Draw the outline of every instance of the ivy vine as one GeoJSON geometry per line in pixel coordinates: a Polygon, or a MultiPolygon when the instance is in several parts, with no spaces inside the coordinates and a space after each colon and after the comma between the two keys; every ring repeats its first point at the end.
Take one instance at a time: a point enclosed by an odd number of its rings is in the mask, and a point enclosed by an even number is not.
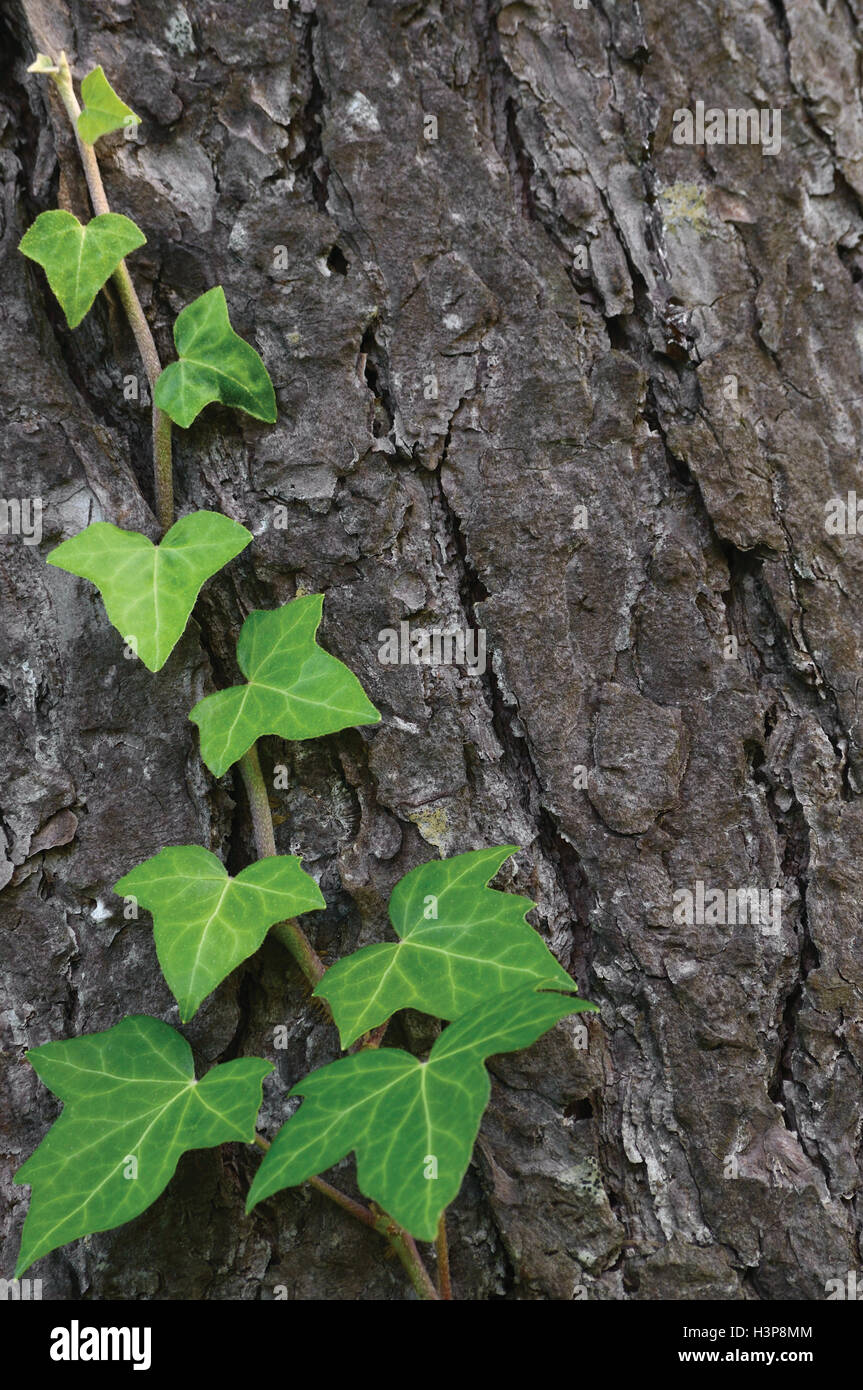
{"type": "MultiPolygon", "coordinates": [[[[67,1242],[126,1223],[146,1209],[168,1185],[183,1152],[233,1141],[253,1142],[266,1151],[248,1194],[248,1210],[285,1188],[308,1182],[392,1243],[421,1299],[451,1298],[444,1214],[464,1179],[491,1086],[484,1062],[493,1054],[525,1048],[564,1016],[596,1007],[575,997],[575,985],[526,921],[530,901],[488,886],[516,845],[492,847],[421,865],[396,883],[388,909],[398,942],[366,946],[326,970],[295,917],[325,907],[319,888],[296,856],[276,854],[272,816],[255,744],[265,734],[301,741],[380,721],[355,674],[316,643],[324,596],[300,596],[274,610],[251,612],[239,633],[236,658],[246,683],[208,695],[189,714],[199,731],[202,760],[217,778],[238,764],[249,796],[259,859],[234,877],[201,845],[168,846],[128,871],[113,887],[151,912],[157,957],[183,1024],[272,931],[291,952],[333,1021],[347,1055],[311,1073],[292,1088],[303,1102],[270,1143],[255,1132],[264,1081],[273,1063],[253,1056],[222,1063],[197,1080],[190,1046],[179,1032],[154,1017],[130,1016],[103,1032],[48,1043],[26,1054],[40,1078],[64,1103],[63,1112],[15,1178],[32,1189],[16,1274],[67,1242]],[[425,1061],[383,1042],[388,1020],[407,1006],[447,1022],[425,1061]],[[357,1202],[320,1176],[353,1151],[359,1188],[369,1204],[357,1202]],[[415,1241],[436,1243],[438,1283],[433,1283],[415,1241]]],[[[73,124],[94,214],[86,226],[66,210],[44,211],[24,235],[19,249],[42,267],[71,329],[83,320],[108,280],[113,280],[134,333],[152,388],[154,477],[161,541],[99,521],[53,549],[47,562],[98,587],[109,621],[149,671],[160,670],[183,633],[202,585],[252,543],[250,531],[226,516],[201,510],[174,520],[171,457],[171,424],[187,429],[207,405],[216,401],[271,424],[277,417],[276,393],[258,352],[234,332],[223,288],[216,285],[184,308],[173,325],[177,359],[163,368],[125,262],[147,239],[137,226],[108,207],[94,148],[96,140],[139,120],[97,67],[83,79],[79,104],[66,58],[39,55],[29,71],[51,77],[73,124]]]]}

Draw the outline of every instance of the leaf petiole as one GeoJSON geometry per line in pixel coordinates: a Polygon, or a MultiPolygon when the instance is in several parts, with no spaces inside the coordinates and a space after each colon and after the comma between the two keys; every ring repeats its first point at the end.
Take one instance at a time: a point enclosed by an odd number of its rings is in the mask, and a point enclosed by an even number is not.
{"type": "MultiPolygon", "coordinates": [[[[340,1207],[362,1224],[377,1231],[387,1239],[402,1263],[419,1298],[423,1300],[436,1301],[443,1296],[438,1294],[422,1261],[413,1238],[385,1213],[376,1213],[348,1196],[322,1178],[316,1176],[308,1179],[309,1185],[340,1207]]],[[[253,1142],[265,1153],[271,1148],[270,1143],[256,1132],[253,1142]]]]}

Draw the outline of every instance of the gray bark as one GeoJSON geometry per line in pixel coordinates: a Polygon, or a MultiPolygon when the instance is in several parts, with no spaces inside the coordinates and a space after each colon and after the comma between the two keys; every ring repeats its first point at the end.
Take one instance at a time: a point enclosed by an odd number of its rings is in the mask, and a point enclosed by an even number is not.
{"type": "MultiPolygon", "coordinates": [[[[525,1054],[495,1061],[492,1103],[450,1224],[456,1292],[469,1299],[823,1299],[826,1281],[859,1266],[863,952],[860,945],[862,539],[825,531],[824,503],[856,486],[860,444],[863,197],[860,0],[734,0],[726,5],[529,0],[504,6],[300,0],[289,7],[187,0],[12,0],[3,15],[8,37],[1,122],[4,496],[45,498],[42,546],[3,537],[3,1023],[3,1275],[10,1275],[28,1194],[10,1181],[60,1108],[23,1060],[25,1047],[110,1026],[131,1011],[177,1021],[146,923],[125,923],[110,884],[166,843],[204,843],[236,870],[252,856],[248,811],[234,773],[216,784],[202,767],[187,712],[202,693],[237,679],[232,648],[243,616],[305,590],[326,592],[323,643],[355,670],[385,717],[378,728],[293,747],[265,740],[264,765],[290,768],[290,791],[278,791],[278,848],[303,855],[328,900],[307,930],[330,960],[387,933],[387,895],[406,870],[431,856],[512,841],[523,848],[498,881],[535,899],[534,924],[602,1012],[583,1051],[566,1023],[525,1054]],[[60,204],[86,216],[86,195],[64,113],[26,67],[37,51],[65,48],[78,78],[98,62],[143,121],[136,142],[102,141],[108,199],[148,235],[130,265],[164,358],[176,312],[211,284],[224,285],[235,329],[262,351],[280,399],[275,429],[213,407],[175,441],[178,507],[219,509],[253,529],[256,543],[206,588],[186,635],[158,676],[127,660],[92,586],[44,565],[50,546],[98,518],[154,533],[146,406],[124,399],[124,377],[142,372],[118,304],[105,295],[74,334],[16,243],[37,212],[60,204]],[[380,665],[377,633],[404,620],[485,629],[489,672],[380,665]],[[672,113],[699,100],[718,108],[781,108],[782,150],[673,144],[672,113]],[[698,882],[783,890],[782,930],[674,922],[673,893],[698,882]],[[288,529],[273,526],[276,503],[289,507],[288,529]]],[[[235,1146],[185,1157],[165,1195],[131,1226],[79,1242],[39,1263],[45,1297],[241,1299],[412,1298],[384,1244],[308,1191],[285,1192],[246,1219],[241,1208],[255,1157],[235,1146]]],[[[275,942],[211,996],[187,1031],[202,1066],[246,1052],[275,1058],[262,1124],[275,1131],[289,1085],[336,1054],[334,1034],[275,942]],[[284,1022],[291,1046],[275,1053],[272,1029],[284,1022]]],[[[423,1021],[407,1019],[393,1037],[423,1041],[423,1021]]]]}

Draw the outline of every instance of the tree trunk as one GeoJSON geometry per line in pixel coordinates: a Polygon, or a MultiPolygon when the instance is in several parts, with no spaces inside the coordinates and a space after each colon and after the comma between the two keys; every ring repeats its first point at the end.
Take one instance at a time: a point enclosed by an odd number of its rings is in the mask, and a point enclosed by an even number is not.
{"type": "MultiPolygon", "coordinates": [[[[149,921],[127,922],[111,884],[165,844],[203,843],[236,871],[253,857],[249,814],[236,768],[218,783],[203,769],[188,712],[200,695],[238,679],[233,648],[244,615],[310,590],[326,593],[323,644],[355,670],[384,717],[380,727],[297,745],[264,740],[264,770],[273,778],[279,851],[301,854],[328,901],[305,925],[327,962],[386,935],[390,889],[423,859],[501,843],[522,846],[496,883],[532,897],[534,925],[601,1011],[587,1037],[565,1022],[528,1052],[494,1062],[492,1102],[450,1224],[453,1283],[460,1299],[806,1299],[859,1265],[863,951],[860,945],[862,538],[827,528],[824,507],[855,488],[860,445],[863,114],[858,87],[863,0],[731,0],[724,6],[522,0],[516,3],[265,0],[14,0],[7,6],[2,138],[4,498],[43,498],[42,544],[4,535],[2,881],[4,1243],[0,1275],[10,1277],[28,1196],[11,1178],[60,1110],[23,1058],[28,1046],[109,1027],[131,1012],[178,1020],[157,964],[149,921]],[[44,564],[55,543],[100,518],[155,535],[145,376],[118,303],[107,293],[73,334],[18,239],[43,208],[90,214],[69,125],[44,80],[25,74],[36,52],[66,49],[77,79],[98,63],[143,125],[99,144],[109,202],[148,236],[129,264],[165,362],[176,312],[210,285],[224,285],[234,327],[263,353],[280,401],[274,429],[215,407],[174,438],[177,510],[221,510],[255,532],[254,545],[206,587],[185,637],[157,676],[127,658],[92,586],[44,564]],[[400,624],[484,632],[488,668],[382,664],[379,633],[400,624]],[[675,110],[781,110],[781,144],[676,144],[675,110]],[[730,891],[781,890],[781,916],[735,922],[730,891]],[[682,910],[699,885],[722,892],[725,916],[682,910]]],[[[132,1225],[60,1249],[33,1268],[47,1299],[410,1299],[411,1289],[383,1241],[304,1188],[242,1214],[255,1151],[239,1145],[185,1156],[167,1192],[132,1225]]],[[[291,1084],[337,1054],[337,1038],[280,946],[272,941],[207,1001],[186,1031],[202,1069],[238,1054],[272,1057],[261,1127],[274,1134],[291,1084]]],[[[408,1014],[392,1036],[423,1046],[429,1023],[408,1014]]]]}

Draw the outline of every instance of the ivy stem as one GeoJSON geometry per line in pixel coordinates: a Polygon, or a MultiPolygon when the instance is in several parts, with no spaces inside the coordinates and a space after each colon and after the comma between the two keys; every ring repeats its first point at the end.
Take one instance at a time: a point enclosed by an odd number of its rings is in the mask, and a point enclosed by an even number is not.
{"type": "Polygon", "coordinates": [[[389,1019],[382,1024],[364,1035],[359,1041],[356,1048],[357,1051],[370,1050],[375,1050],[380,1048],[389,1025],[389,1019]]]}
{"type": "Polygon", "coordinates": [[[360,1222],[373,1229],[377,1229],[377,1222],[372,1212],[360,1203],[349,1197],[325,1180],[316,1176],[308,1179],[310,1186],[327,1197],[360,1222]]]}
{"type": "MultiPolygon", "coordinates": [[[[171,419],[155,406],[155,386],[162,369],[155,341],[125,262],[121,260],[112,278],[136,341],[149,383],[152,403],[152,429],[154,472],[157,517],[163,533],[169,529],[174,520],[171,419]]],[[[62,102],[71,121],[94,212],[98,216],[110,212],[94,146],[81,138],[77,124],[81,109],[75,94],[71,73],[65,51],[51,74],[62,102]]]]}
{"type": "Polygon", "coordinates": [[[252,819],[255,842],[259,858],[272,857],[276,855],[274,828],[268,792],[261,768],[257,745],[253,744],[240,760],[240,766],[249,802],[252,819]]]}
{"type": "MultiPolygon", "coordinates": [[[[274,829],[267,788],[261,768],[257,745],[253,744],[240,761],[240,767],[250,806],[256,847],[259,859],[276,855],[274,829]]],[[[272,927],[273,934],[291,953],[308,981],[315,986],[324,975],[324,966],[302,929],[292,918],[272,927]]]]}
{"type": "Polygon", "coordinates": [[[382,1215],[376,1223],[376,1228],[387,1237],[392,1247],[402,1263],[420,1300],[439,1301],[440,1297],[422,1261],[413,1238],[388,1216],[382,1215]]]}
{"type": "MultiPolygon", "coordinates": [[[[400,1259],[420,1299],[435,1301],[440,1297],[425,1268],[413,1238],[384,1213],[377,1214],[319,1177],[312,1177],[307,1180],[309,1185],[333,1202],[362,1224],[384,1236],[400,1259]]],[[[254,1143],[265,1152],[269,1150],[271,1144],[257,1133],[254,1138],[254,1143]]]]}
{"type": "Polygon", "coordinates": [[[452,1301],[452,1294],[446,1221],[446,1215],[445,1211],[441,1213],[435,1245],[437,1257],[437,1286],[441,1300],[452,1301]]]}
{"type": "MultiPolygon", "coordinates": [[[[377,1229],[377,1220],[371,1211],[360,1203],[349,1197],[338,1189],[319,1177],[313,1177],[307,1180],[309,1184],[343,1209],[363,1224],[373,1229],[377,1229]]],[[[256,1133],[253,1141],[262,1151],[267,1152],[271,1146],[269,1141],[256,1133]]]]}

